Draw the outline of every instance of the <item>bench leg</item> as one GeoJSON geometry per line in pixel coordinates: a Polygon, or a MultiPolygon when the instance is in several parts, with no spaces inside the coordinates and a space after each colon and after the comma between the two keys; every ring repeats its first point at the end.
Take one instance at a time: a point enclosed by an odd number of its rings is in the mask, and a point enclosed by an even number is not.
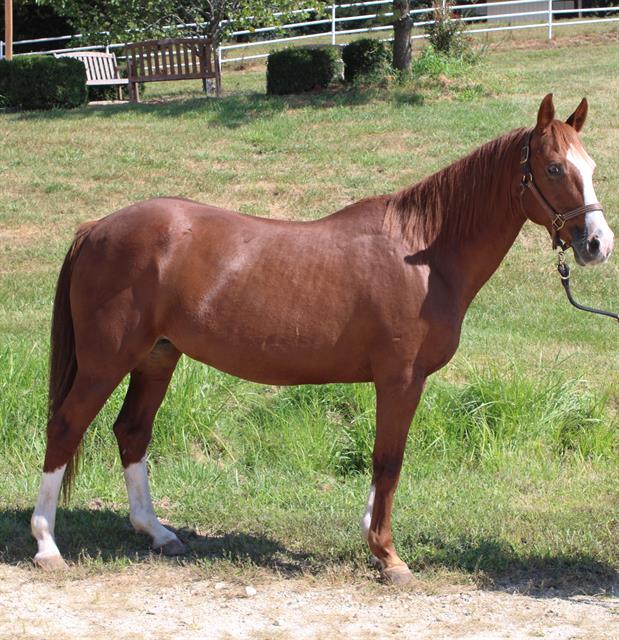
{"type": "Polygon", "coordinates": [[[139,91],[139,86],[137,82],[133,82],[129,83],[129,89],[130,101],[133,103],[138,103],[140,102],[139,91]]]}

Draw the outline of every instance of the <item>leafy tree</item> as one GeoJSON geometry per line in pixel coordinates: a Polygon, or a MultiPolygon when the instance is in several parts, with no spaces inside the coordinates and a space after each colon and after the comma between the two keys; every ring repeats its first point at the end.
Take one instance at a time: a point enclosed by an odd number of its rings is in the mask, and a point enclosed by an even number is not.
{"type": "MultiPolygon", "coordinates": [[[[38,6],[35,0],[13,0],[13,9],[14,39],[19,40],[66,35],[71,33],[71,27],[65,19],[57,15],[50,6],[38,6]]],[[[4,13],[1,0],[0,1],[0,40],[6,40],[4,21],[4,13]]],[[[29,44],[26,50],[30,51],[37,50],[43,50],[49,48],[49,43],[42,43],[38,44],[29,44]]]]}
{"type": "Polygon", "coordinates": [[[58,14],[64,16],[91,42],[107,43],[116,41],[178,36],[187,33],[189,29],[178,26],[182,24],[197,24],[189,30],[192,34],[209,36],[217,46],[231,31],[247,29],[251,30],[266,24],[275,25],[285,22],[291,11],[304,4],[298,0],[91,0],[87,2],[80,0],[37,0],[38,4],[52,6],[58,14]]]}

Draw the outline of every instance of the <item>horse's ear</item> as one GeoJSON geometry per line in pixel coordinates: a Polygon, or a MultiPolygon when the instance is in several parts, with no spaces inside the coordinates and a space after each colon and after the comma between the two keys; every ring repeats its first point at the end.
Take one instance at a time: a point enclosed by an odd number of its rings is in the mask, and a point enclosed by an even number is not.
{"type": "Polygon", "coordinates": [[[588,111],[588,103],[586,99],[587,98],[583,98],[579,105],[571,116],[567,119],[566,123],[574,128],[578,133],[583,128],[586,118],[588,111]]]}
{"type": "Polygon", "coordinates": [[[538,113],[537,120],[537,124],[536,128],[539,133],[543,133],[548,127],[554,118],[555,114],[555,110],[553,102],[553,94],[549,93],[544,98],[541,103],[538,113]]]}

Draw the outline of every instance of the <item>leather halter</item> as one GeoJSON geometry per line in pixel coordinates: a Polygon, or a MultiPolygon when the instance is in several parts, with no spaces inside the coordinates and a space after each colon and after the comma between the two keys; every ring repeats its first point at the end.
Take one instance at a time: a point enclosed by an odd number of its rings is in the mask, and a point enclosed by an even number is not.
{"type": "Polygon", "coordinates": [[[529,191],[536,199],[550,218],[552,227],[552,237],[553,249],[560,247],[564,250],[570,246],[562,242],[559,236],[559,232],[563,227],[566,221],[589,212],[596,211],[603,211],[602,205],[598,202],[582,206],[563,213],[558,213],[536,186],[534,179],[530,162],[531,154],[530,147],[533,130],[528,133],[526,144],[522,147],[520,161],[522,176],[521,182],[522,186],[521,195],[521,203],[526,214],[522,201],[525,192],[529,191]]]}

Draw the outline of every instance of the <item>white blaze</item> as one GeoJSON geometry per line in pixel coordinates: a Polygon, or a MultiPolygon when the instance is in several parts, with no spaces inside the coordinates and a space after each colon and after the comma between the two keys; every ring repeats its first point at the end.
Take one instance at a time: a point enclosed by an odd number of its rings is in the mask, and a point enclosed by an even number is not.
{"type": "MultiPolygon", "coordinates": [[[[566,156],[568,161],[577,169],[580,174],[583,185],[583,196],[585,205],[593,204],[598,202],[593,185],[593,173],[596,167],[595,163],[582,148],[577,148],[573,145],[571,145],[566,156]]],[[[603,257],[607,258],[612,251],[614,235],[608,225],[602,212],[600,211],[588,212],[585,216],[585,226],[588,240],[595,236],[600,240],[600,250],[603,257]]]]}
{"type": "Polygon", "coordinates": [[[38,551],[35,558],[47,558],[61,555],[54,539],[54,529],[58,498],[66,465],[62,467],[52,472],[43,473],[37,503],[31,519],[31,528],[32,534],[37,541],[38,551]]]}
{"type": "Polygon", "coordinates": [[[176,535],[167,529],[160,523],[155,514],[149,489],[146,461],[144,457],[139,463],[130,464],[124,470],[124,475],[127,488],[130,510],[130,521],[136,530],[152,536],[154,547],[159,547],[171,541],[176,539],[176,535]]]}

